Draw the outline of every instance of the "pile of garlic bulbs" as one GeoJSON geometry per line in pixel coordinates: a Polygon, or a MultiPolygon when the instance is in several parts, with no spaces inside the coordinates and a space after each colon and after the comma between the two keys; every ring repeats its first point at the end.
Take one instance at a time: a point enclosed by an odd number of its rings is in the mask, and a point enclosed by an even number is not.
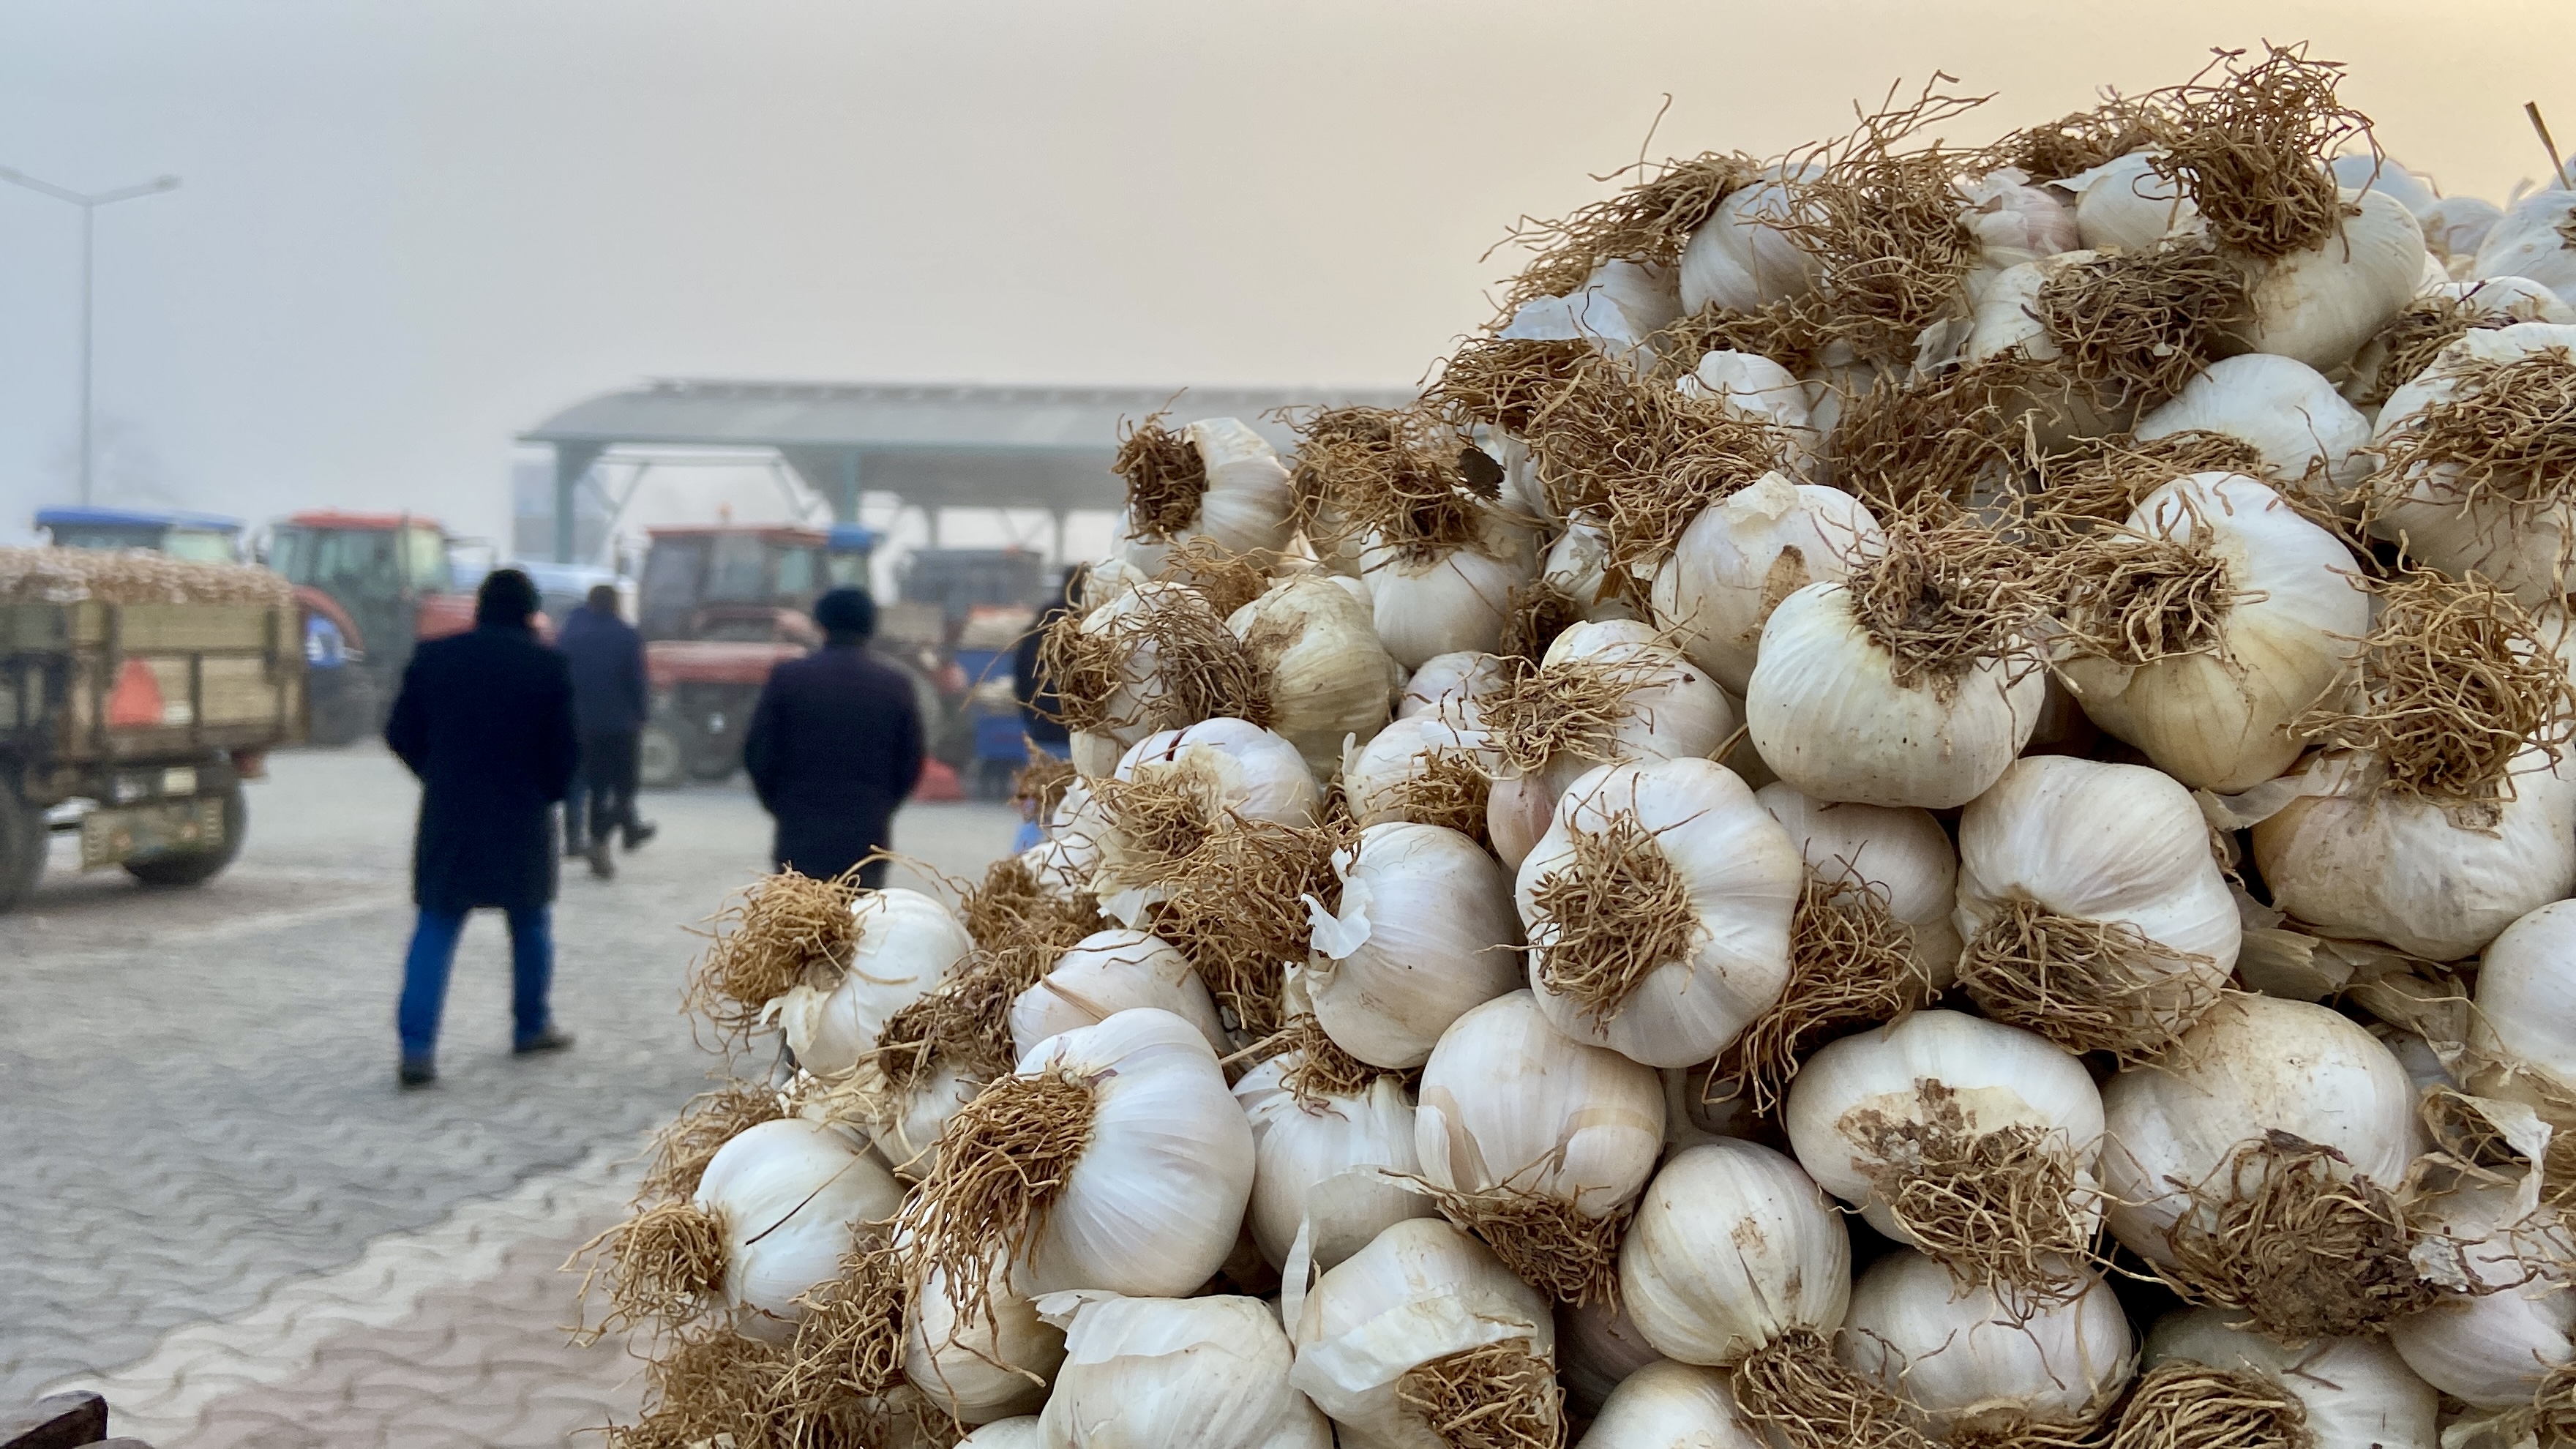
{"type": "Polygon", "coordinates": [[[690,999],[728,1042],[778,1051],[771,1075],[703,1098],[668,1131],[637,1215],[594,1248],[608,1326],[650,1331],[655,1407],[612,1445],[1450,1449],[2429,1448],[2557,1443],[2576,1428],[2576,772],[2567,581],[2576,517],[2576,200],[2561,190],[2481,213],[2377,158],[2330,65],[2278,48],[1970,150],[1932,141],[1975,104],[1934,92],[1785,158],[1703,154],[1517,239],[1537,255],[1412,407],[1311,412],[1284,457],[1240,419],[1143,420],[1119,439],[1127,527],[1043,642],[1073,746],[1025,777],[1045,838],[972,882],[878,889],[776,876],[729,908],[690,999]]]}

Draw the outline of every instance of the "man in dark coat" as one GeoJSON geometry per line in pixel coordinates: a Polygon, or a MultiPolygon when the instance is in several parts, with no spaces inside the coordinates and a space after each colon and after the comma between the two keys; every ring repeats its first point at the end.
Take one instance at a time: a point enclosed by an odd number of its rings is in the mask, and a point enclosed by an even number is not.
{"type": "Polygon", "coordinates": [[[604,879],[615,875],[609,843],[612,831],[621,832],[624,848],[632,852],[654,834],[657,827],[636,817],[634,806],[638,785],[638,745],[647,714],[645,655],[639,632],[619,617],[616,587],[603,583],[590,589],[585,606],[572,612],[558,635],[557,646],[569,663],[580,758],[578,786],[566,814],[567,852],[584,855],[594,876],[604,879]],[[588,822],[579,819],[579,801],[587,795],[588,822]]]}
{"type": "Polygon", "coordinates": [[[505,568],[488,575],[479,591],[473,632],[420,644],[407,668],[385,731],[386,741],[424,785],[415,841],[414,896],[420,912],[406,961],[398,1024],[402,1052],[398,1077],[405,1088],[435,1081],[434,1044],[457,941],[469,912],[480,907],[506,910],[512,943],[514,1050],[523,1054],[568,1048],[573,1038],[554,1027],[547,1000],[551,974],[550,907],[556,884],[551,808],[564,797],[576,760],[571,683],[565,658],[538,641],[530,628],[540,597],[526,574],[505,568]]]}
{"type": "MultiPolygon", "coordinates": [[[[875,604],[862,589],[838,588],[818,599],[813,616],[826,635],[825,647],[811,656],[778,664],[763,687],[746,733],[744,761],[761,803],[775,819],[774,863],[819,878],[837,877],[869,854],[890,845],[890,817],[916,783],[923,764],[922,729],[909,681],[897,668],[871,655],[866,646],[875,626],[875,604]]],[[[887,866],[881,859],[861,871],[860,883],[880,889],[887,866]]]]}

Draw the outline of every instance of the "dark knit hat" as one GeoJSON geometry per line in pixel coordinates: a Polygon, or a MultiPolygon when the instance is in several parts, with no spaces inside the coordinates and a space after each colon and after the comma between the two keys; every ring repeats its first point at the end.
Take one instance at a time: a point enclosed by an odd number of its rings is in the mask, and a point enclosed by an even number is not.
{"type": "Polygon", "coordinates": [[[824,593],[814,606],[813,617],[817,625],[828,634],[868,637],[873,634],[876,623],[876,606],[866,590],[855,587],[839,587],[824,593]]]}
{"type": "Polygon", "coordinates": [[[526,573],[514,568],[499,568],[490,573],[478,588],[475,618],[478,625],[528,626],[541,605],[540,592],[526,573]]]}

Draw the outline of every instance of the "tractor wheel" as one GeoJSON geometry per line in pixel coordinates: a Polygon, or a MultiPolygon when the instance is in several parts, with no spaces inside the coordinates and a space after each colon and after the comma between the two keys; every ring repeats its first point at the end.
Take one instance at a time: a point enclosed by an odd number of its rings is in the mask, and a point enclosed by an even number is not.
{"type": "Polygon", "coordinates": [[[158,887],[195,886],[215,876],[232,863],[241,849],[247,826],[246,802],[238,783],[222,797],[223,840],[212,849],[162,852],[124,862],[124,870],[146,885],[158,887]]]}
{"type": "Polygon", "coordinates": [[[678,732],[669,720],[656,717],[644,726],[638,742],[638,768],[640,784],[646,789],[675,789],[686,782],[687,774],[684,764],[684,752],[678,732]]]}
{"type": "Polygon", "coordinates": [[[45,865],[50,836],[44,811],[22,799],[11,786],[0,782],[0,914],[22,906],[35,891],[45,865]]]}

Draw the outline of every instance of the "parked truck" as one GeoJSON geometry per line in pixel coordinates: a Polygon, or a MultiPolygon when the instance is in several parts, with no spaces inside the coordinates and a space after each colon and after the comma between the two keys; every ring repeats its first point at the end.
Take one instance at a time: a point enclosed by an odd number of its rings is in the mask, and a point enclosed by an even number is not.
{"type": "Polygon", "coordinates": [[[255,570],[222,568],[246,579],[222,601],[121,602],[99,597],[59,597],[81,592],[77,570],[45,576],[43,586],[0,591],[0,913],[24,903],[42,875],[52,832],[78,833],[83,870],[119,867],[150,885],[191,885],[213,877],[236,857],[248,826],[241,782],[263,773],[266,752],[301,739],[305,716],[303,643],[297,606],[273,580],[255,570]]]}

